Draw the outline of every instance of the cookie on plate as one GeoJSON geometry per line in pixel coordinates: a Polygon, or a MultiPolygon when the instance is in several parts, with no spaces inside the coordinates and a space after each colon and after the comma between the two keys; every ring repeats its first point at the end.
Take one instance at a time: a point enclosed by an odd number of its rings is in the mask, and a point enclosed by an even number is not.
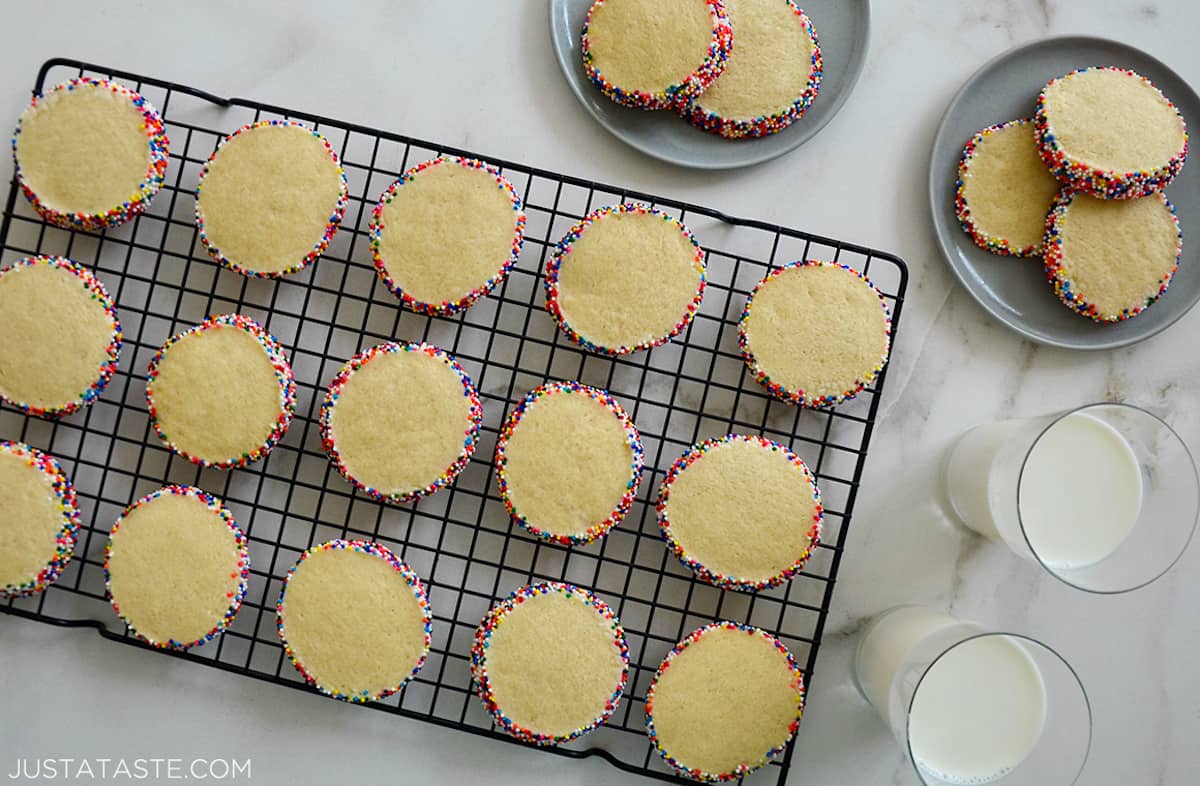
{"type": "Polygon", "coordinates": [[[1060,181],[1106,200],[1142,197],[1161,190],[1176,177],[1187,159],[1188,133],[1181,112],[1150,80],[1130,70],[1116,67],[1087,67],[1053,79],[1042,90],[1037,99],[1036,124],[1040,152],[1044,162],[1060,181]]]}
{"type": "Polygon", "coordinates": [[[662,662],[648,690],[645,707],[647,728],[652,744],[669,765],[690,779],[711,782],[734,780],[765,765],[771,757],[781,752],[797,731],[805,698],[803,678],[799,665],[780,640],[759,629],[729,621],[721,621],[700,628],[679,642],[662,662]]]}
{"type": "Polygon", "coordinates": [[[202,169],[196,192],[195,216],[201,242],[215,261],[237,272],[254,277],[279,277],[302,270],[323,253],[339,228],[348,201],[348,183],[336,152],[324,136],[298,122],[270,120],[249,124],[223,139],[202,169]]]}
{"type": "Polygon", "coordinates": [[[568,742],[604,723],[617,707],[628,673],[628,648],[623,629],[611,608],[586,590],[554,581],[522,587],[490,610],[476,631],[470,668],[480,696],[500,729],[517,738],[540,746],[568,742]]]}
{"type": "Polygon", "coordinates": [[[28,201],[46,221],[67,228],[93,230],[120,225],[144,211],[163,184],[168,161],[169,142],[160,114],[143,96],[117,83],[100,79],[81,77],[56,86],[36,96],[19,119],[12,141],[16,179],[28,201]]]}
{"type": "Polygon", "coordinates": [[[412,569],[381,544],[361,541],[332,540],[309,549],[288,571],[277,605],[277,627],[287,656],[309,684],[333,698],[358,703],[381,699],[400,690],[423,666],[431,646],[432,614],[424,585],[412,569]]]}
{"type": "Polygon", "coordinates": [[[1062,186],[1040,159],[1033,122],[1029,119],[1020,119],[990,126],[979,131],[967,143],[961,155],[956,184],[956,213],[960,224],[979,247],[996,254],[1020,257],[1041,257],[1046,217],[1062,186]]]}
{"type": "Polygon", "coordinates": [[[608,392],[571,381],[544,384],[532,391],[513,408],[497,439],[495,463],[500,495],[514,520],[535,535],[564,545],[585,544],[605,535],[627,515],[638,489],[644,464],[644,451],[637,429],[618,402],[608,392]]]}
{"type": "Polygon", "coordinates": [[[744,359],[755,379],[779,399],[805,407],[824,407],[840,404],[856,395],[875,380],[886,363],[890,352],[891,318],[885,298],[861,272],[840,263],[823,261],[798,261],[775,270],[758,283],[747,300],[739,322],[739,344],[744,359]]]}
{"type": "Polygon", "coordinates": [[[735,36],[735,43],[723,73],[704,91],[679,105],[680,114],[696,127],[731,139],[759,137],[779,132],[801,118],[819,92],[823,65],[815,28],[810,19],[792,0],[724,0],[735,36]]]}
{"type": "Polygon", "coordinates": [[[650,110],[667,108],[704,90],[725,68],[731,45],[732,33],[723,0],[594,0],[588,12],[581,34],[581,49],[585,70],[590,80],[610,99],[633,108],[650,110]]]}
{"type": "Polygon", "coordinates": [[[30,415],[49,417],[69,415],[97,399],[115,372],[123,337],[114,304],[101,282],[82,266],[63,257],[36,256],[21,259],[0,272],[0,384],[0,398],[30,415]]]}
{"type": "Polygon", "coordinates": [[[824,512],[816,482],[804,462],[785,446],[762,437],[730,434],[699,443],[674,462],[658,491],[657,516],[662,535],[672,552],[702,580],[727,589],[762,589],[785,582],[804,566],[820,536],[824,512]]]}
{"type": "Polygon", "coordinates": [[[475,159],[438,157],[411,168],[389,186],[374,209],[370,229],[374,263],[381,280],[406,306],[420,313],[448,315],[469,307],[499,284],[517,260],[522,244],[526,218],[521,201],[511,184],[495,168],[475,159]]]}
{"type": "Polygon", "coordinates": [[[453,482],[466,466],[475,449],[483,411],[475,386],[463,368],[448,352],[426,344],[391,342],[370,347],[351,358],[332,380],[321,408],[320,425],[323,447],[340,474],[367,495],[386,502],[405,503],[429,494],[453,482]]]}
{"type": "Polygon", "coordinates": [[[1173,205],[1162,193],[1131,200],[1105,200],[1064,189],[1048,218],[1045,241],[1045,269],[1059,299],[1071,309],[1096,321],[1110,323],[1132,318],[1153,304],[1167,289],[1177,269],[1182,252],[1183,236],[1173,205]]]}
{"type": "Polygon", "coordinates": [[[0,551],[0,599],[37,594],[55,582],[73,556],[80,516],[75,490],[70,480],[53,457],[24,443],[0,440],[0,535],[5,545],[0,551]]]}
{"type": "Polygon", "coordinates": [[[704,253],[690,231],[672,216],[642,204],[630,203],[599,208],[577,223],[559,243],[545,273],[546,307],[562,331],[573,341],[589,350],[608,355],[623,354],[664,344],[689,326],[701,301],[706,283],[704,253]]]}
{"type": "Polygon", "coordinates": [[[196,487],[168,485],[148,495],[128,507],[112,528],[105,552],[104,571],[107,591],[114,610],[138,638],[158,648],[185,649],[207,642],[227,628],[238,611],[246,593],[249,574],[249,555],[246,538],[221,500],[196,487]]]}
{"type": "Polygon", "coordinates": [[[170,338],[159,350],[149,364],[146,398],[152,424],[157,435],[171,450],[197,465],[222,469],[242,466],[263,458],[286,432],[293,414],[296,393],[293,372],[281,345],[255,321],[240,314],[217,315],[170,338]]]}

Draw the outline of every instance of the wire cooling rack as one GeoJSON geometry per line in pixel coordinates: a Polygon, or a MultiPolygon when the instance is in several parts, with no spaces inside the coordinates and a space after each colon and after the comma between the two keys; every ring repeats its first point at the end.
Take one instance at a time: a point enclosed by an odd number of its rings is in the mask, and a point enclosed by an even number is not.
{"type": "MultiPolygon", "coordinates": [[[[0,225],[0,265],[31,254],[63,254],[93,269],[116,300],[126,337],[117,372],[98,402],[56,423],[0,408],[0,438],[21,439],[58,457],[75,482],[83,513],[76,556],[57,583],[40,596],[0,604],[10,614],[73,627],[94,627],[103,637],[138,647],[105,601],[102,566],[107,531],[127,504],[167,482],[197,485],[223,498],[248,536],[252,562],[249,592],[231,627],[216,640],[175,657],[309,691],[285,657],[276,633],[274,606],[286,571],[304,549],[333,537],[375,539],[392,548],[427,581],[434,618],[432,651],[424,668],[400,694],[364,706],[506,741],[471,690],[468,656],[475,627],[491,604],[531,580],[566,580],[592,589],[618,612],[630,642],[631,674],[620,707],[603,728],[550,752],[572,757],[599,756],[623,770],[682,783],[651,749],[644,728],[644,694],[661,659],[688,631],[719,618],[749,623],[779,635],[800,662],[810,683],[886,374],[854,400],[831,411],[802,410],[770,399],[746,372],[737,350],[736,325],[747,293],[769,270],[796,259],[836,259],[866,272],[887,297],[898,327],[908,271],[894,255],[793,230],[348,123],[241,99],[226,100],[190,87],[68,59],[45,62],[34,90],[84,74],[120,80],[143,94],[162,112],[171,142],[167,181],[147,212],[122,227],[94,234],[60,229],[43,224],[12,185],[0,225]],[[317,419],[325,386],[345,360],[362,348],[391,339],[427,341],[453,352],[479,387],[485,416],[475,457],[453,486],[413,505],[384,506],[356,492],[332,470],[321,448],[317,419]],[[663,546],[652,501],[665,471],[691,444],[732,431],[763,435],[791,446],[815,472],[826,505],[825,536],[804,570],[784,586],[756,593],[728,592],[697,581],[663,546]],[[689,224],[705,249],[710,283],[695,321],[680,338],[652,350],[611,359],[582,351],[560,334],[543,307],[542,268],[569,226],[597,206],[632,200],[648,202],[689,224]],[[491,456],[507,408],[547,379],[575,379],[610,390],[632,416],[643,437],[648,469],[627,519],[598,544],[569,548],[536,540],[511,522],[497,494],[491,456]],[[376,198],[401,171],[439,153],[482,158],[500,167],[524,201],[529,220],[522,255],[502,287],[454,318],[430,318],[400,309],[371,267],[367,226],[376,198]],[[341,229],[324,255],[305,271],[278,281],[250,279],[216,266],[199,245],[192,212],[199,169],[222,136],[252,120],[291,117],[314,125],[338,150],[350,183],[350,201],[341,229]],[[260,320],[291,351],[298,392],[296,416],[285,437],[264,461],[233,471],[202,470],[169,453],[152,434],[144,399],[144,374],[154,352],[169,336],[213,314],[236,311],[260,320]]],[[[749,783],[785,783],[792,746],[770,765],[744,779],[749,783]]]]}

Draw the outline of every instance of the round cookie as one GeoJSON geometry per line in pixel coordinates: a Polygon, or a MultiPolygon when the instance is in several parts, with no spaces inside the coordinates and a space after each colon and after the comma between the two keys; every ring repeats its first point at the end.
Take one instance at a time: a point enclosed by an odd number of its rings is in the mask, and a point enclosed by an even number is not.
{"type": "Polygon", "coordinates": [[[418,313],[449,315],[469,307],[500,283],[517,260],[522,245],[526,218],[521,201],[511,184],[495,168],[475,159],[438,157],[410,169],[389,186],[374,209],[370,230],[374,263],[381,280],[404,304],[418,313]]]}
{"type": "Polygon", "coordinates": [[[983,128],[968,141],[961,155],[956,184],[956,213],[960,224],[979,247],[996,254],[1023,257],[1041,257],[1046,216],[1062,185],[1046,168],[1040,157],[1032,119],[1019,119],[983,128]]]}
{"type": "Polygon", "coordinates": [[[704,253],[690,231],[672,216],[642,204],[632,203],[598,208],[570,229],[548,264],[545,272],[546,308],[569,339],[592,351],[609,355],[619,355],[664,344],[689,326],[702,299],[706,282],[704,253]]]}
{"type": "Polygon", "coordinates": [[[309,684],[332,698],[358,703],[381,699],[400,690],[423,666],[431,646],[432,614],[425,588],[415,572],[381,544],[362,541],[332,540],[307,550],[288,572],[277,605],[277,628],[287,656],[309,684]]]}
{"type": "Polygon", "coordinates": [[[74,487],[56,460],[49,455],[21,442],[0,440],[0,537],[5,545],[0,552],[0,599],[32,595],[41,592],[56,580],[73,556],[80,516],[74,487]]]}
{"type": "Polygon", "coordinates": [[[696,127],[731,139],[759,137],[779,132],[801,118],[819,92],[823,69],[823,63],[815,29],[809,17],[791,0],[724,0],[736,41],[723,73],[702,93],[679,105],[679,113],[696,127]]]}
{"type": "Polygon", "coordinates": [[[321,408],[320,425],[323,448],[342,477],[373,498],[392,503],[410,502],[450,484],[466,466],[475,449],[483,412],[475,386],[461,365],[447,352],[427,344],[391,342],[370,347],[351,358],[332,380],[321,408]]]}
{"type": "Polygon", "coordinates": [[[1112,323],[1132,318],[1153,304],[1167,289],[1177,269],[1182,252],[1183,236],[1173,204],[1161,193],[1135,200],[1101,200],[1082,193],[1064,189],[1048,217],[1045,241],[1045,269],[1058,298],[1071,309],[1098,322],[1112,323]]]}
{"type": "Polygon", "coordinates": [[[159,350],[149,364],[146,396],[151,422],[157,435],[171,450],[197,465],[222,469],[243,466],[263,458],[286,432],[293,414],[296,393],[293,373],[282,346],[254,320],[237,313],[209,317],[206,321],[170,338],[159,350]]]}
{"type": "Polygon", "coordinates": [[[774,271],[759,282],[749,296],[739,322],[739,345],[744,359],[757,382],[781,400],[807,407],[824,407],[840,404],[856,395],[878,377],[890,354],[891,318],[885,298],[861,272],[840,263],[821,261],[796,261],[774,271]]]}
{"type": "Polygon", "coordinates": [[[611,100],[630,107],[647,110],[667,108],[704,90],[724,71],[731,47],[732,33],[722,0],[659,0],[649,3],[638,0],[594,0],[588,12],[581,34],[581,49],[586,76],[611,100]]]}
{"type": "Polygon", "coordinates": [[[781,641],[760,629],[729,621],[720,621],[697,629],[677,644],[662,662],[649,687],[645,703],[647,732],[657,751],[671,767],[693,780],[713,782],[734,780],[765,765],[771,757],[781,752],[798,730],[805,697],[802,669],[781,641]]]}
{"type": "Polygon", "coordinates": [[[533,390],[512,410],[497,439],[495,463],[500,495],[512,518],[534,535],[565,545],[586,544],[607,534],[628,512],[639,487],[644,463],[644,453],[639,433],[619,403],[605,391],[570,381],[545,384],[533,390]]]}
{"type": "Polygon", "coordinates": [[[1064,183],[1104,199],[1129,199],[1160,191],[1177,176],[1187,158],[1188,136],[1185,121],[1177,108],[1150,80],[1130,70],[1113,67],[1086,67],[1051,80],[1038,95],[1035,119],[1040,152],[1045,165],[1064,183]]]}
{"type": "Polygon", "coordinates": [[[472,650],[471,670],[479,695],[500,729],[522,741],[545,745],[568,742],[603,724],[617,707],[628,676],[628,648],[623,629],[611,608],[591,593],[568,583],[546,582],[520,588],[489,611],[477,629],[472,650]]]}
{"type": "Polygon", "coordinates": [[[0,398],[30,415],[55,417],[69,415],[98,398],[115,371],[123,336],[114,303],[99,280],[83,267],[63,257],[38,256],[20,259],[0,273],[0,383],[0,398]]]}
{"type": "Polygon", "coordinates": [[[745,590],[761,589],[782,584],[804,567],[822,531],[823,509],[817,484],[804,462],[785,446],[762,437],[730,434],[699,443],[675,461],[660,487],[656,506],[658,522],[665,542],[678,559],[703,580],[720,587],[745,590]]]}
{"type": "Polygon", "coordinates": [[[249,553],[246,538],[221,500],[196,487],[167,485],[131,504],[113,526],[105,551],[104,571],[107,592],[114,610],[139,639],[157,648],[184,649],[205,643],[226,629],[240,608],[248,587],[249,553]]]}
{"type": "Polygon", "coordinates": [[[22,113],[11,140],[17,181],[30,204],[46,221],[66,228],[96,230],[121,224],[144,211],[163,184],[168,161],[169,142],[160,114],[144,97],[122,85],[105,80],[82,77],[58,85],[34,97],[30,106],[22,113]]]}
{"type": "Polygon", "coordinates": [[[202,169],[196,192],[195,216],[201,242],[216,262],[246,276],[279,277],[302,270],[323,253],[338,229],[348,201],[348,183],[336,152],[321,134],[295,121],[270,120],[249,124],[223,139],[202,169]]]}

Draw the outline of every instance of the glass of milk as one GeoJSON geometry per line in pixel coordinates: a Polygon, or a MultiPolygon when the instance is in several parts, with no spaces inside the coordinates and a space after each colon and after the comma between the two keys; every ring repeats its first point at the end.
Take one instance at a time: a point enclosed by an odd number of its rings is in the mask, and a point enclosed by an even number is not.
{"type": "Polygon", "coordinates": [[[1183,440],[1164,421],[1140,408],[1120,403],[1097,403],[1050,415],[984,424],[964,433],[947,453],[943,476],[946,500],[954,515],[968,527],[1039,564],[1056,577],[1077,588],[1098,593],[1118,593],[1142,587],[1164,574],[1180,557],[1193,536],[1200,507],[1200,482],[1193,459],[1183,440]]]}
{"type": "Polygon", "coordinates": [[[1091,711],[1082,683],[1066,661],[1046,645],[1023,635],[996,632],[923,606],[898,606],[876,617],[862,632],[854,654],[853,673],[856,685],[905,748],[918,775],[927,786],[997,783],[1003,786],[1069,786],[1076,782],[1086,760],[1091,740],[1091,711]]]}

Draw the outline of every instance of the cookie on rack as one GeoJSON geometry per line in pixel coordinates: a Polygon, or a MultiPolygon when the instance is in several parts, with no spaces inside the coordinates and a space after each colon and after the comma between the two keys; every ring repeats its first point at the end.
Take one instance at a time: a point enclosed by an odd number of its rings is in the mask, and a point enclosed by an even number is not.
{"type": "Polygon", "coordinates": [[[62,257],[37,256],[20,259],[0,272],[0,382],[0,398],[28,414],[46,417],[70,415],[98,398],[116,370],[123,335],[113,301],[100,281],[81,265],[62,257]]]}
{"type": "Polygon", "coordinates": [[[348,183],[338,157],[326,137],[299,122],[270,120],[249,124],[223,139],[202,169],[196,192],[195,216],[201,242],[215,261],[246,276],[280,277],[303,269],[324,252],[340,225],[348,201],[348,183]]]}
{"type": "Polygon", "coordinates": [[[546,308],[564,333],[587,350],[610,355],[619,355],[664,344],[690,324],[703,296],[706,281],[704,252],[690,231],[674,217],[643,204],[629,203],[598,208],[571,228],[548,263],[545,276],[546,308]]]}
{"type": "Polygon", "coordinates": [[[12,140],[16,179],[28,201],[45,221],[67,228],[93,230],[116,226],[143,212],[162,186],[168,162],[169,143],[160,114],[144,97],[116,82],[82,76],[38,94],[19,119],[12,140]]]}
{"type": "Polygon", "coordinates": [[[730,434],[697,444],[674,462],[660,486],[656,509],[662,535],[671,551],[702,580],[724,588],[745,590],[762,589],[784,583],[805,565],[818,541],[822,529],[823,511],[819,489],[806,464],[785,446],[762,437],[730,434]]]}
{"type": "Polygon", "coordinates": [[[431,646],[432,615],[425,588],[412,569],[381,544],[362,541],[332,540],[307,550],[288,572],[277,605],[277,627],[287,656],[309,684],[333,698],[358,703],[381,699],[400,690],[423,666],[431,646]]]}
{"type": "Polygon", "coordinates": [[[521,587],[490,610],[477,629],[472,650],[471,668],[479,696],[501,730],[523,741],[544,745],[568,742],[604,723],[617,707],[628,676],[628,648],[623,629],[612,609],[590,592],[570,584],[547,582],[521,587]]]}
{"type": "Polygon", "coordinates": [[[581,49],[584,67],[589,79],[612,101],[637,109],[651,110],[668,108],[704,90],[724,71],[731,47],[732,33],[723,0],[593,0],[581,33],[581,49]]]}
{"type": "Polygon", "coordinates": [[[104,569],[107,592],[114,610],[138,638],[158,648],[185,649],[207,642],[225,630],[238,612],[246,592],[249,574],[249,555],[246,538],[221,500],[196,487],[168,485],[131,504],[113,526],[105,551],[104,569]]]}
{"type": "Polygon", "coordinates": [[[284,435],[293,415],[296,391],[293,372],[282,345],[257,322],[239,313],[212,316],[204,322],[173,336],[160,348],[149,365],[146,398],[153,429],[168,448],[195,464],[222,469],[242,466],[263,458],[284,435]]]}
{"type": "Polygon", "coordinates": [[[385,191],[373,212],[370,230],[375,269],[383,282],[406,306],[420,313],[450,315],[470,306],[501,283],[516,262],[522,245],[526,218],[521,201],[512,185],[494,167],[475,159],[438,157],[409,169],[385,191]]]}
{"type": "Polygon", "coordinates": [[[1053,79],[1041,90],[1037,100],[1036,125],[1040,152],[1044,162],[1061,182],[1107,200],[1136,198],[1160,191],[1176,177],[1187,159],[1188,137],[1185,121],[1177,108],[1150,80],[1133,71],[1115,67],[1087,67],[1053,79]]]}
{"type": "Polygon", "coordinates": [[[777,133],[801,118],[819,93],[823,64],[815,28],[810,19],[792,0],[724,0],[736,40],[724,72],[703,92],[678,105],[680,114],[696,127],[731,139],[752,138],[777,133]]]}
{"type": "Polygon", "coordinates": [[[649,687],[645,704],[647,729],[654,747],[670,766],[690,779],[707,782],[734,780],[761,767],[785,748],[797,731],[804,704],[805,692],[802,672],[796,660],[780,640],[760,629],[729,621],[720,621],[697,629],[677,644],[662,662],[649,687]],[[718,723],[720,733],[714,733],[714,722],[718,723]]]}
{"type": "Polygon", "coordinates": [[[548,383],[533,390],[513,408],[497,439],[495,463],[500,495],[514,520],[533,534],[564,545],[587,544],[605,535],[627,515],[638,489],[644,464],[644,452],[639,433],[622,407],[608,392],[573,381],[548,383]]]}
{"type": "Polygon", "coordinates": [[[1045,241],[1045,269],[1058,298],[1072,310],[1095,321],[1108,323],[1122,321],[1136,316],[1154,303],[1167,289],[1177,269],[1182,252],[1183,236],[1174,207],[1161,192],[1140,199],[1106,200],[1064,189],[1048,218],[1045,241]]]}
{"type": "Polygon", "coordinates": [[[37,594],[55,582],[73,556],[80,519],[78,503],[73,484],[52,456],[21,442],[0,440],[0,535],[5,545],[0,551],[0,599],[37,594]]]}
{"type": "Polygon", "coordinates": [[[370,497],[392,503],[409,502],[451,484],[466,466],[475,449],[483,413],[476,388],[464,369],[448,352],[423,343],[390,343],[373,346],[352,357],[332,380],[321,408],[320,425],[323,447],[339,474],[370,497]]]}
{"type": "Polygon", "coordinates": [[[840,404],[856,395],[878,377],[889,357],[892,319],[885,298],[862,273],[846,265],[827,261],[798,261],[775,270],[758,283],[747,300],[739,324],[739,344],[744,359],[755,379],[779,399],[805,407],[825,407],[840,404]]]}
{"type": "Polygon", "coordinates": [[[989,126],[976,133],[966,144],[961,156],[957,176],[955,206],[959,223],[979,247],[996,254],[1020,257],[1040,257],[1047,214],[1062,186],[1041,160],[1032,119],[1020,119],[989,126]]]}

